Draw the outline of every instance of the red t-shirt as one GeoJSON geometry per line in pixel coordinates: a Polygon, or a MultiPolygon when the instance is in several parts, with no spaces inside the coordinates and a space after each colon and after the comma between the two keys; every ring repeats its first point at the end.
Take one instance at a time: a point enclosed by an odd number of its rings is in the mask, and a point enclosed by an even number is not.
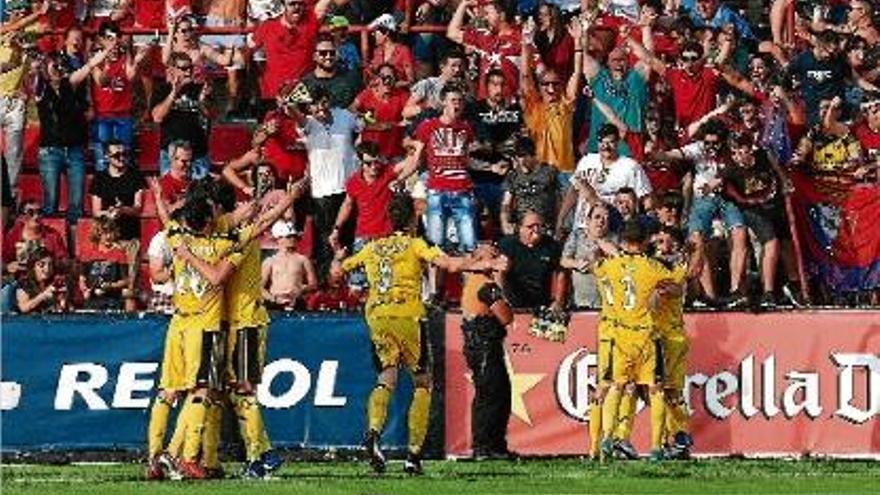
{"type": "Polygon", "coordinates": [[[126,74],[126,60],[122,57],[114,61],[107,61],[102,65],[104,80],[103,84],[91,84],[91,94],[96,117],[126,117],[131,115],[132,107],[132,85],[126,74]]]}
{"type": "Polygon", "coordinates": [[[506,84],[505,98],[510,98],[518,94],[519,74],[518,65],[521,52],[521,33],[514,28],[510,33],[503,35],[469,28],[464,30],[462,44],[476,48],[480,55],[480,76],[478,92],[478,99],[486,99],[486,75],[490,70],[498,68],[504,73],[506,84]]]}
{"type": "Polygon", "coordinates": [[[455,192],[466,191],[472,189],[472,183],[467,167],[469,160],[468,151],[471,143],[474,139],[474,134],[470,125],[466,122],[459,120],[449,124],[444,124],[438,116],[421,122],[415,130],[414,137],[425,145],[424,152],[428,171],[427,188],[435,190],[455,192]]]}
{"type": "Polygon", "coordinates": [[[388,213],[388,207],[392,198],[392,192],[389,185],[395,180],[396,176],[391,166],[385,165],[377,178],[372,184],[368,184],[363,177],[362,171],[355,172],[348,180],[346,184],[346,194],[352,198],[357,210],[355,237],[360,238],[372,239],[390,234],[393,230],[388,213]]]}
{"type": "Polygon", "coordinates": [[[167,173],[159,179],[159,184],[161,188],[163,199],[167,205],[175,203],[185,195],[187,187],[189,183],[186,178],[180,179],[175,178],[171,173],[167,173]]]}
{"type": "Polygon", "coordinates": [[[281,18],[270,19],[259,24],[253,34],[253,39],[256,44],[263,47],[266,55],[266,66],[260,85],[263,99],[273,99],[281,86],[287,81],[298,79],[312,69],[312,58],[319,27],[319,23],[313,11],[308,10],[303,20],[296,26],[288,28],[283,25],[281,18]]]}
{"type": "Polygon", "coordinates": [[[853,135],[857,138],[866,154],[866,159],[870,162],[874,162],[880,154],[880,131],[875,131],[870,128],[866,120],[860,120],[852,129],[853,135]]]}
{"type": "Polygon", "coordinates": [[[277,178],[282,182],[287,182],[291,177],[296,181],[304,175],[307,164],[307,156],[304,148],[296,146],[300,139],[300,135],[297,129],[295,121],[280,110],[274,110],[264,115],[263,124],[274,119],[277,123],[278,131],[266,141],[264,148],[264,157],[267,162],[271,163],[275,170],[277,178]]]}
{"type": "MultiPolygon", "coordinates": [[[[19,251],[28,249],[26,241],[22,241],[22,234],[24,227],[24,221],[17,221],[9,231],[3,236],[2,249],[2,259],[4,265],[18,260],[19,251]]],[[[64,239],[60,233],[51,227],[42,224],[41,229],[41,237],[34,242],[51,252],[54,260],[63,260],[68,257],[67,250],[64,239]]]]}
{"type": "Polygon", "coordinates": [[[704,67],[693,76],[687,74],[684,70],[677,68],[669,69],[666,73],[667,80],[670,85],[674,102],[676,121],[680,128],[685,128],[691,123],[711,111],[716,105],[716,97],[718,90],[720,77],[714,69],[708,67],[704,67]]]}
{"type": "MultiPolygon", "coordinates": [[[[398,80],[407,81],[407,68],[411,71],[414,66],[414,58],[409,48],[403,45],[395,43],[393,46],[389,61],[388,62],[395,70],[398,80]]],[[[385,59],[384,52],[377,48],[373,53],[369,68],[372,73],[376,72],[379,66],[385,63],[385,59]]]]}
{"type": "Polygon", "coordinates": [[[166,10],[166,4],[165,0],[134,0],[133,6],[134,22],[137,26],[157,29],[161,29],[165,27],[167,15],[166,10]]]}
{"type": "MultiPolygon", "coordinates": [[[[387,100],[381,99],[369,88],[362,91],[355,99],[354,103],[356,110],[360,113],[371,112],[377,123],[397,124],[401,122],[403,110],[409,98],[409,91],[397,88],[392,91],[387,100]]],[[[380,155],[386,158],[399,157],[404,155],[403,141],[404,135],[404,128],[396,125],[390,129],[384,130],[364,130],[361,135],[364,142],[372,141],[378,144],[380,155]]]]}

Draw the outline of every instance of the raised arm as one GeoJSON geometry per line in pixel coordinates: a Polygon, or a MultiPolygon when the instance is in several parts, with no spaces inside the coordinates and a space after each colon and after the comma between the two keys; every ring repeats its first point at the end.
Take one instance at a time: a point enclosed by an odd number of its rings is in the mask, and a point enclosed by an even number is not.
{"type": "Polygon", "coordinates": [[[321,21],[326,14],[332,1],[333,0],[319,0],[314,7],[314,12],[318,20],[321,21]]]}
{"type": "Polygon", "coordinates": [[[538,91],[533,72],[532,62],[534,54],[534,37],[535,27],[533,19],[529,18],[524,24],[522,30],[521,56],[520,59],[520,86],[525,102],[537,97],[538,91]]]}
{"type": "Polygon", "coordinates": [[[395,164],[393,169],[398,181],[404,180],[410,176],[418,170],[424,146],[423,142],[416,140],[411,141],[413,148],[407,156],[406,158],[395,164]]]}
{"type": "Polygon", "coordinates": [[[32,24],[38,21],[40,17],[46,14],[49,10],[51,2],[49,0],[45,0],[40,4],[40,8],[24,17],[17,20],[0,24],[0,34],[4,34],[19,31],[32,24]]]}
{"type": "Polygon", "coordinates": [[[197,270],[212,286],[218,287],[223,285],[234,272],[235,266],[227,260],[223,259],[216,263],[210,263],[195,256],[186,245],[182,244],[175,250],[175,255],[197,270]]]}
{"type": "Polygon", "coordinates": [[[463,28],[465,15],[466,15],[467,9],[475,4],[474,0],[462,0],[459,3],[448,26],[446,33],[447,38],[459,44],[463,44],[464,36],[464,32],[463,28]]]}
{"type": "Polygon", "coordinates": [[[260,159],[260,154],[259,149],[251,149],[243,155],[227,163],[223,168],[221,173],[223,178],[234,187],[250,197],[252,197],[254,193],[253,187],[242,179],[240,174],[258,163],[260,159]]]}
{"type": "Polygon", "coordinates": [[[647,64],[650,69],[662,76],[665,75],[668,68],[667,64],[655,56],[643,45],[630,37],[627,37],[627,43],[631,50],[641,62],[647,64]]]}
{"type": "Polygon", "coordinates": [[[260,235],[279,219],[293,204],[303,193],[306,189],[310,178],[306,176],[296,182],[288,184],[288,188],[287,193],[281,201],[271,209],[263,213],[256,221],[254,232],[255,237],[260,235]]]}
{"type": "Polygon", "coordinates": [[[71,85],[76,86],[87,80],[91,72],[105,60],[108,54],[107,50],[101,50],[94,55],[79,69],[73,72],[69,77],[69,81],[71,85]]]}
{"type": "Polygon", "coordinates": [[[578,19],[573,19],[568,28],[570,34],[574,42],[574,68],[567,84],[565,97],[570,102],[574,102],[580,93],[581,75],[583,71],[583,58],[585,46],[585,36],[588,28],[578,19]]]}

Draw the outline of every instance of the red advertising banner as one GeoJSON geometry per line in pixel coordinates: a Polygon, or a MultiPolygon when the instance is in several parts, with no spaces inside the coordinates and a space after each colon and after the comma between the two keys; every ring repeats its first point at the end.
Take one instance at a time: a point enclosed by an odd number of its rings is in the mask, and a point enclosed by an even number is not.
{"type": "MultiPolygon", "coordinates": [[[[867,456],[880,456],[880,311],[839,311],[766,314],[724,313],[689,314],[685,317],[691,345],[685,394],[691,411],[690,425],[695,441],[694,454],[798,455],[805,454],[867,456]]],[[[517,315],[505,343],[508,370],[512,383],[512,403],[508,435],[510,449],[525,455],[586,455],[588,440],[588,407],[595,383],[596,360],[595,313],[574,313],[564,344],[551,342],[527,334],[530,315],[517,315]]],[[[470,456],[470,407],[473,391],[462,350],[461,315],[449,314],[446,325],[446,451],[448,456],[470,456]]],[[[640,452],[648,452],[649,416],[645,410],[638,414],[632,442],[640,452]]]]}

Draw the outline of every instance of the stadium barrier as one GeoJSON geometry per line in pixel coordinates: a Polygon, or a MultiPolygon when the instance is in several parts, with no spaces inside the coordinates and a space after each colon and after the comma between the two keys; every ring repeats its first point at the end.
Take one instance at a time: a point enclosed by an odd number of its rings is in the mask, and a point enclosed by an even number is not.
{"type": "MultiPolygon", "coordinates": [[[[687,315],[687,327],[692,339],[686,396],[694,414],[691,421],[698,455],[803,455],[880,456],[880,312],[837,311],[764,314],[705,313],[687,315]]],[[[76,315],[3,317],[0,401],[3,453],[44,451],[57,452],[118,449],[143,450],[149,403],[156,383],[167,318],[159,315],[76,315]]],[[[279,447],[314,449],[358,446],[364,427],[365,400],[374,380],[371,350],[362,318],[357,314],[274,315],[270,336],[268,364],[259,395],[273,442],[279,447]]],[[[595,371],[595,313],[575,313],[565,343],[550,343],[527,334],[529,315],[518,315],[505,342],[514,391],[509,432],[511,449],[530,455],[578,455],[586,452],[589,399],[595,371]]],[[[461,350],[460,314],[434,313],[429,321],[435,381],[427,450],[432,455],[469,456],[471,387],[461,350]]],[[[400,394],[395,394],[383,443],[395,449],[406,445],[406,414],[410,396],[408,380],[402,377],[400,394]]],[[[646,451],[647,413],[638,416],[634,438],[636,446],[646,451]]]]}
{"type": "MultiPolygon", "coordinates": [[[[692,410],[691,423],[696,455],[798,456],[807,454],[854,457],[880,457],[880,311],[806,312],[761,314],[705,313],[686,315],[686,327],[692,342],[684,397],[692,410]]],[[[595,346],[596,314],[580,313],[573,315],[564,344],[551,342],[528,335],[529,315],[518,314],[505,342],[512,387],[512,412],[508,428],[510,449],[526,455],[586,455],[588,446],[589,400],[595,384],[596,361],[595,346]]],[[[473,391],[463,355],[460,315],[448,315],[446,337],[446,454],[453,457],[470,455],[470,403],[473,391]]],[[[648,453],[650,421],[647,411],[638,414],[633,440],[640,452],[648,453]]]]}
{"type": "MultiPolygon", "coordinates": [[[[157,384],[167,318],[159,315],[76,315],[35,317],[3,317],[0,404],[2,412],[2,449],[4,453],[43,451],[84,451],[144,449],[149,405],[157,384]]],[[[345,448],[360,445],[365,427],[366,398],[375,381],[371,345],[360,314],[334,313],[299,315],[273,315],[264,380],[257,393],[264,407],[267,427],[275,446],[297,449],[345,448]]],[[[400,377],[400,392],[392,401],[383,442],[393,449],[406,446],[406,420],[411,388],[408,378],[400,377]]],[[[442,446],[442,399],[438,399],[431,434],[434,453],[442,446]]],[[[436,334],[442,338],[443,320],[441,316],[436,334]]]]}

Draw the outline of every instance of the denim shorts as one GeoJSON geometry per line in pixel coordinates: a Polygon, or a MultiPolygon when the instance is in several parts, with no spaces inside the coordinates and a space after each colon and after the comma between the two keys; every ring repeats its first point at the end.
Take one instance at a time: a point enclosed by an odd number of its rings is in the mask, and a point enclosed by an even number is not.
{"type": "Polygon", "coordinates": [[[712,234],[712,222],[714,218],[719,217],[728,231],[744,225],[744,219],[741,211],[735,204],[718,196],[708,196],[704,197],[694,197],[687,224],[688,233],[698,232],[702,234],[704,238],[709,238],[712,234]]]}

